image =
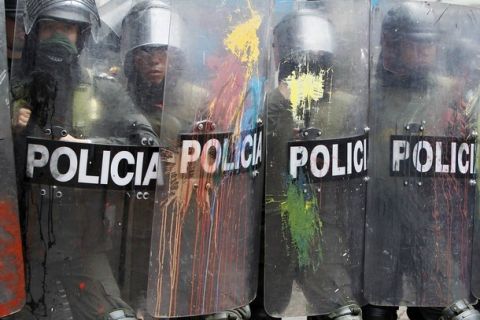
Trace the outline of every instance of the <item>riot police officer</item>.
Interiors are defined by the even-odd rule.
[[[167,4],[162,1],[141,1],[130,10],[122,25],[122,40],[121,44],[122,56],[124,59],[124,72],[128,81],[128,89],[130,94],[137,105],[145,114],[155,126],[156,132],[160,133],[160,125],[163,105],[164,85],[165,77],[167,66],[167,53],[170,25],[170,10]],[[144,30],[149,27],[151,30]]]
[[[31,163],[32,159],[24,155],[29,137],[36,137],[40,143],[73,142],[82,144],[92,150],[103,145],[156,145],[157,137],[148,123],[114,79],[104,75],[96,75],[82,67],[79,57],[92,32],[100,24],[95,1],[35,1],[26,1],[25,27],[27,36],[21,67],[22,78],[14,77],[13,92],[15,101],[14,124],[16,135],[16,151],[20,169]],[[57,185],[53,183],[25,183],[23,226],[27,272],[27,307],[20,316],[32,315],[37,319],[136,319],[133,310],[123,301],[115,276],[120,267],[114,264],[119,254],[113,251],[118,247],[112,235],[121,223],[117,223],[123,202],[124,193],[111,191],[105,186],[99,190],[82,188],[75,185]]]
[[[124,19],[122,25],[121,48],[125,75],[127,79],[128,92],[139,108],[151,123],[162,141],[169,141],[177,137],[171,135],[183,130],[188,130],[195,113],[206,106],[207,94],[204,90],[188,82],[179,79],[182,75],[178,74],[179,66],[182,62],[182,54],[177,47],[169,43],[171,17],[171,11],[169,5],[163,1],[157,0],[147,0],[136,3],[130,10]],[[198,317],[210,320],[235,319],[250,319],[250,313],[249,306],[235,310],[231,310],[210,316]],[[164,110],[164,90],[167,67],[170,80],[176,81],[175,93],[176,101],[169,101],[175,105],[169,105],[167,110]],[[140,204],[137,200],[135,207],[137,225],[141,225],[140,220],[145,222],[142,228],[146,228],[150,223],[146,213],[152,210],[141,209],[148,207],[153,208],[153,202]],[[177,39],[181,34],[182,30],[172,30]],[[148,271],[148,260],[149,252],[147,252],[145,270]],[[149,240],[144,242],[150,244]]]
[[[175,45],[169,44],[171,14],[169,6],[164,1],[155,0],[151,1],[140,1],[132,8],[124,19],[122,25],[121,50],[124,63],[124,72],[128,82],[128,90],[132,98],[152,124],[157,134],[162,133],[162,141],[166,142],[177,137],[169,137],[169,133],[189,129],[190,121],[198,110],[204,110],[206,105],[207,93],[202,89],[188,82],[180,81],[183,62],[183,53],[178,50]],[[165,78],[168,66],[169,78],[179,84],[174,87],[176,99],[174,106],[164,110],[163,105]],[[173,31],[176,39],[183,36],[181,28],[177,28]],[[161,128],[162,116],[164,117],[163,122],[165,128]],[[169,54],[167,67],[167,51]]]
[[[282,314],[289,301],[292,290],[292,280],[296,280],[306,299],[308,314],[328,314],[329,318],[348,319],[361,319],[361,257],[363,253],[361,230],[354,227],[357,223],[361,224],[361,213],[365,202],[361,178],[354,183],[329,181],[315,183],[305,176],[290,181],[288,174],[289,157],[286,148],[291,141],[311,140],[312,144],[318,139],[335,139],[355,136],[355,130],[366,123],[366,102],[359,99],[355,102],[355,96],[346,92],[335,86],[337,73],[335,61],[337,43],[333,25],[324,15],[325,9],[321,6],[315,9],[302,9],[283,18],[274,29],[274,53],[278,70],[278,86],[267,98],[268,114],[266,200],[266,259],[265,288],[267,311],[271,314]],[[308,228],[295,230],[300,224]]]
[[[373,84],[372,115],[370,121],[373,132],[371,142],[372,147],[371,160],[373,170],[368,199],[367,222],[371,228],[367,233],[366,284],[367,300],[373,296],[376,302],[381,301],[387,305],[405,304],[439,306],[434,308],[409,307],[407,312],[410,319],[448,319],[460,317],[475,318],[480,316],[466,300],[452,301],[447,299],[469,298],[469,285],[464,283],[465,279],[451,281],[450,277],[457,277],[467,265],[461,264],[458,252],[470,233],[466,231],[462,236],[450,238],[450,233],[457,234],[458,229],[468,229],[472,198],[464,182],[435,174],[429,178],[423,173],[391,174],[393,154],[387,155],[391,136],[403,137],[407,143],[414,144],[416,140],[431,136],[463,137],[469,125],[468,117],[457,105],[460,96],[453,80],[445,74],[442,64],[444,55],[441,39],[446,37],[442,25],[443,10],[427,3],[406,2],[389,9],[381,24],[381,50]],[[397,308],[379,308],[367,307],[368,319],[393,319]],[[465,196],[447,195],[448,190],[465,190]],[[464,209],[465,220],[457,216],[451,224],[441,220],[449,220]],[[445,309],[440,307],[442,303],[453,304]],[[450,267],[445,266],[447,260],[453,262]],[[378,235],[371,237],[379,231],[385,238]],[[441,259],[441,267],[435,260]],[[390,218],[385,218],[386,209]]]

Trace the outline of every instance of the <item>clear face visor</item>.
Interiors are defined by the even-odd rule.
[[[135,13],[127,16],[122,25],[122,35],[121,56],[124,58],[134,50],[141,47],[146,48],[166,48],[169,44],[169,35],[171,15],[170,9],[166,7],[150,7],[138,13]]]
[[[399,39],[391,39],[388,37],[384,37],[382,41],[383,55],[383,65],[385,70],[401,75],[410,73],[413,71],[426,71],[432,69],[437,63],[437,54],[438,48],[437,41],[432,38],[425,38],[403,37]]]
[[[30,13],[26,9],[24,17],[24,25],[26,34],[30,34],[35,24],[41,20],[54,20],[63,21],[76,24],[86,29],[85,26],[88,26],[94,40],[97,40],[98,31],[100,28],[100,22],[95,7],[91,10],[83,5],[72,1],[71,5],[67,6],[57,3],[43,9],[34,10]]]
[[[433,66],[435,64],[437,55],[437,46],[432,40],[426,41],[421,41],[410,39],[404,39],[401,44],[401,58],[404,64],[414,67],[416,66],[429,67]]]
[[[290,56],[292,52],[335,52],[335,43],[333,27],[329,21],[323,17],[313,13],[309,10],[305,10],[303,13],[286,18],[278,24],[274,31],[274,43],[276,59],[277,63],[286,57]]]
[[[134,67],[134,69],[141,78],[151,84],[158,85],[162,83],[165,77],[167,69],[167,47],[163,46],[158,47],[154,46],[143,46],[135,49],[131,52],[132,58],[131,60]]]

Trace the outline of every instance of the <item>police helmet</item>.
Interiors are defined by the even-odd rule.
[[[81,28],[82,32],[91,27],[98,27],[100,24],[100,20],[95,2],[94,0],[26,0],[26,9],[24,22],[25,24],[26,33],[29,34],[32,30],[32,29],[39,20],[46,19],[62,20],[68,22],[77,23]]]
[[[401,52],[406,49],[404,40],[424,46],[436,46],[441,35],[441,31],[437,24],[439,17],[429,3],[419,2],[405,2],[389,10],[382,23],[382,30],[381,34],[383,67],[387,70],[396,73],[406,72],[406,67],[405,63],[401,58]]]
[[[166,49],[169,45],[169,39],[171,15],[171,11],[169,5],[163,1],[157,0],[146,0],[134,5],[122,22],[121,45],[121,55],[124,61],[124,71],[127,77],[133,72],[133,53],[136,49],[148,47],[149,48],[162,48]]]
[[[283,79],[291,73],[296,64],[302,61],[308,60],[311,65],[315,64],[320,66],[331,65],[335,48],[335,43],[332,23],[318,11],[307,8],[286,16],[276,25],[273,34],[273,44],[276,64],[279,69],[279,79]]]

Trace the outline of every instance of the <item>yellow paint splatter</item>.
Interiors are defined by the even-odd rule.
[[[312,106],[312,102],[316,102],[325,97],[326,79],[326,75],[332,71],[330,70],[323,71],[319,73],[313,73],[309,72],[298,74],[297,71],[293,71],[291,75],[285,80],[290,92],[290,101],[292,105],[293,113],[297,118],[302,119],[304,114],[310,110]]]
[[[254,65],[258,61],[260,54],[259,46],[260,42],[257,32],[262,22],[261,16],[257,12],[253,11],[252,16],[249,20],[235,27],[235,28],[227,37],[224,41],[225,47],[242,62],[247,64],[248,70],[247,76],[250,76]]]
[[[287,85],[290,90],[290,100],[294,108],[299,108],[304,101],[317,101],[321,99],[324,95],[325,81],[323,75],[321,75],[310,73],[306,73],[299,75],[294,71],[286,80]]]
[[[248,20],[234,27],[224,40],[224,44],[227,50],[233,54],[240,62],[246,65],[244,77],[245,81],[243,88],[239,97],[242,104],[235,108],[236,111],[232,118],[232,123],[234,123],[234,134],[240,134],[244,106],[243,101],[247,93],[248,83],[253,75],[255,66],[258,62],[260,55],[260,40],[258,35],[258,31],[262,22],[262,17],[258,12],[254,10],[249,0],[247,0],[247,5],[250,12],[251,16]],[[212,102],[212,104],[210,108],[214,107]]]

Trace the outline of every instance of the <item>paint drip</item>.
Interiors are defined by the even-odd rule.
[[[305,194],[294,182],[290,182],[287,192],[287,197],[286,201],[280,204],[281,214],[284,225],[288,226],[288,229],[298,256],[298,263],[300,268],[312,267],[314,270],[322,258],[322,252],[319,250],[320,246],[316,245],[320,239],[322,227],[322,223],[318,214],[318,204],[316,198],[306,199]]]

